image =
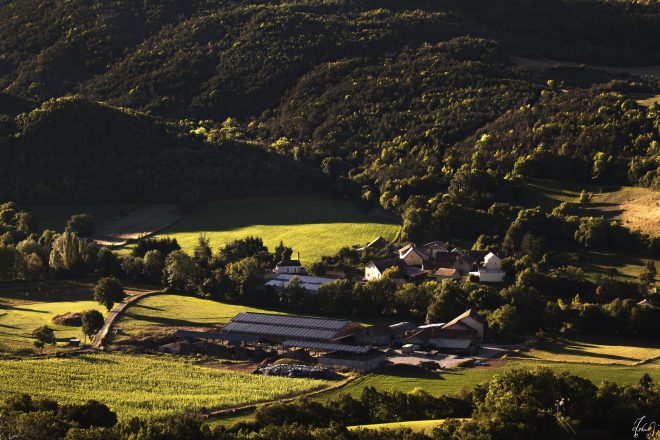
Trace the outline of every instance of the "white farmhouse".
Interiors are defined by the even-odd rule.
[[[491,283],[499,283],[503,282],[506,274],[505,271],[501,270],[501,259],[496,255],[491,252],[485,256],[483,265],[475,272],[470,272],[470,274],[478,277],[480,282]]]
[[[305,268],[299,260],[282,260],[276,264],[275,269],[276,274],[302,274],[306,273]]]
[[[491,252],[484,257],[484,263],[483,267],[489,270],[501,270],[501,260],[498,256]]]

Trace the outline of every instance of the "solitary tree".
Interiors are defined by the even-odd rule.
[[[32,336],[36,339],[34,342],[35,347],[39,348],[41,353],[46,344],[52,345],[56,345],[56,340],[53,329],[47,326],[43,326],[36,329],[32,332]]]
[[[123,288],[119,280],[113,277],[105,277],[100,279],[94,289],[94,299],[101,304],[105,306],[108,311],[110,311],[115,303],[122,301],[126,296]]]
[[[101,313],[97,310],[91,309],[92,310],[87,310],[82,313],[82,328],[86,341],[87,336],[91,336],[95,334],[102,328],[104,323],[104,319]]]

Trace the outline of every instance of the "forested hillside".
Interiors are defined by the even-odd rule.
[[[401,2],[337,1],[286,2],[197,0],[185,1],[84,1],[4,0],[0,10],[0,197],[28,203],[67,201],[87,202],[194,201],[246,194],[329,190],[402,212],[411,196],[430,198],[447,193],[458,169],[466,163],[473,172],[486,172],[495,183],[511,178],[542,177],[658,187],[658,150],[660,118],[657,109],[642,107],[625,94],[631,92],[659,93],[659,81],[573,68],[539,71],[512,63],[510,56],[542,57],[613,66],[660,64],[660,6],[653,2],[550,0],[450,0]]]

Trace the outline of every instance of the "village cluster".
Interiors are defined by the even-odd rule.
[[[422,245],[410,243],[394,251],[391,258],[368,261],[364,268],[364,276],[361,281],[369,281],[381,279],[388,269],[393,269],[396,274],[396,281],[422,282],[431,279],[440,281],[444,279],[458,279],[467,276],[484,283],[503,283],[506,273],[501,268],[501,259],[492,252],[451,248],[446,242],[434,241]],[[307,271],[298,258],[297,260],[283,260],[277,263],[274,270],[274,275],[265,284],[276,289],[283,289],[294,277],[298,277],[301,284],[310,293],[315,294],[321,285],[335,281],[344,274],[331,272],[331,276],[320,277],[306,275]],[[358,250],[362,252],[369,250],[381,250],[391,245],[382,236],[377,238]]]
[[[422,365],[432,368],[440,368],[445,366],[441,361],[449,355],[475,354],[484,335],[484,320],[472,310],[468,310],[449,322],[420,325],[410,322],[402,322],[390,325],[380,324],[365,326],[348,320],[302,316],[243,312],[238,314],[218,332],[205,332],[178,330],[175,335],[179,341],[161,346],[160,351],[183,354],[196,352],[238,359],[251,359],[257,361],[282,357],[315,363],[320,366],[365,371],[376,369],[387,362]],[[381,279],[387,269],[393,269],[398,281],[420,282],[429,279],[459,279],[464,276],[476,277],[480,282],[502,282],[505,274],[496,255],[490,252],[450,249],[446,243],[434,241],[423,245],[408,244],[396,250],[392,258],[370,261],[365,265],[363,282]],[[265,284],[277,290],[282,289],[295,277],[310,294],[316,294],[321,285],[335,281],[342,275],[333,273],[333,277],[308,276],[298,256],[298,260],[283,260],[277,263],[272,275]],[[379,237],[358,251],[370,249],[382,250],[391,245],[385,239]]]

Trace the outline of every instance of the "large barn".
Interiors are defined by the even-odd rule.
[[[280,343],[290,340],[297,340],[331,342],[339,342],[351,337],[362,327],[358,324],[347,320],[291,315],[284,315],[248,312],[241,312],[222,328],[223,333],[258,336],[261,340],[276,343]]]

